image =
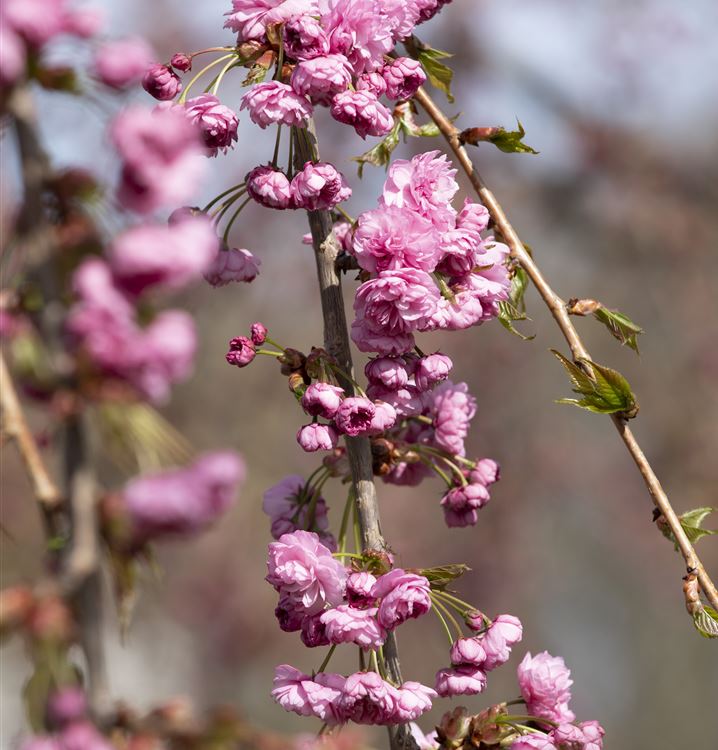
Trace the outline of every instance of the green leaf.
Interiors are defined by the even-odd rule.
[[[709,606],[702,606],[700,610],[693,615],[693,621],[696,628],[703,637],[710,638],[718,638],[718,612]]]
[[[479,127],[466,129],[460,133],[459,139],[463,144],[477,145],[481,142],[489,142],[505,153],[525,153],[536,154],[540,153],[523,142],[525,131],[521,122],[517,119],[518,130],[510,131],[502,127]]]
[[[470,567],[464,564],[447,564],[447,565],[419,570],[420,574],[428,579],[432,589],[443,590],[452,582],[471,570]]]
[[[622,313],[616,310],[610,310],[602,306],[593,313],[596,320],[604,324],[611,334],[624,345],[626,345],[638,354],[637,335],[643,333],[643,329]]]
[[[424,47],[418,51],[418,59],[425,71],[429,80],[434,87],[444,92],[449,102],[454,102],[454,98],[451,92],[451,86],[453,75],[453,70],[439,60],[453,56],[449,53],[429,47]]]
[[[707,506],[694,509],[680,515],[679,519],[682,527],[691,543],[697,542],[700,538],[710,535],[718,535],[718,529],[706,529],[702,528],[703,521],[712,513],[718,512],[718,508],[710,507]],[[670,529],[666,523],[659,521],[659,528],[667,539],[673,542],[676,549],[678,551],[678,546]]]
[[[375,166],[383,166],[388,167],[391,157],[393,151],[399,143],[399,134],[402,129],[402,121],[397,119],[391,132],[381,141],[378,144],[361,155],[352,159],[359,163],[358,172],[360,179],[363,175],[363,169],[365,164],[371,164]]]
[[[573,392],[584,397],[580,399],[559,399],[557,403],[574,405],[596,413],[610,414],[621,413],[627,418],[633,418],[638,413],[638,406],[627,380],[617,371],[587,359],[580,360],[590,368],[593,378],[578,365],[565,357],[557,351],[552,349],[552,353],[556,356],[566,369],[573,386]]]
[[[48,697],[55,684],[51,668],[47,662],[43,661],[39,663],[23,687],[22,696],[28,723],[33,732],[42,732],[45,727],[45,714]]]
[[[516,266],[513,271],[513,275],[511,281],[511,287],[508,300],[499,303],[499,321],[502,326],[525,341],[529,341],[534,339],[536,335],[527,336],[523,334],[514,327],[513,323],[516,321],[531,320],[526,313],[524,296],[529,282],[528,276],[525,270],[520,266]]]

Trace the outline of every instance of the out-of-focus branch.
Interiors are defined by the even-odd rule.
[[[68,546],[55,580],[63,597],[73,604],[77,618],[88,674],[88,693],[92,707],[99,712],[103,711],[107,692],[104,655],[102,647],[102,593],[100,563],[99,522],[97,516],[95,475],[85,427],[81,414],[72,412],[65,420],[63,427],[63,469],[67,504],[64,510],[64,525],[67,529]],[[43,297],[43,307],[39,323],[58,381],[69,388],[73,388],[72,363],[64,351],[62,330],[64,314],[54,260],[55,231],[46,214],[45,191],[52,176],[51,165],[38,137],[32,94],[27,87],[16,87],[8,101],[7,110],[13,121],[19,151],[24,192],[22,206],[16,223],[14,250],[22,254],[21,262],[35,270]]]
[[[2,409],[2,423],[5,434],[16,442],[32,485],[34,494],[46,519],[54,515],[61,504],[61,496],[44,463],[36,442],[28,425],[3,355],[0,352],[0,405]]]
[[[456,160],[466,174],[477,194],[488,210],[494,223],[511,251],[511,255],[525,270],[562,333],[571,351],[574,362],[583,367],[583,361],[591,358],[570,318],[565,301],[555,293],[526,249],[495,196],[479,175],[459,138],[459,130],[424,90],[420,89],[415,96],[416,101],[420,104],[437,126],[447,141]],[[718,609],[718,590],[705,569],[657,477],[626,421],[618,415],[610,416],[627,449],[639,470],[654,503],[664,517],[684,558],[689,572],[693,571],[697,574],[701,589],[713,608]]]
[[[329,211],[307,211],[312,238],[320,289],[324,328],[324,344],[327,351],[336,358],[340,368],[350,375],[354,373],[340,277],[336,265],[340,247],[333,233],[333,221]],[[368,550],[388,551],[388,546],[381,530],[379,506],[374,480],[370,442],[367,437],[346,437],[346,445],[363,547]],[[295,153],[300,167],[308,160],[318,159],[317,147],[308,140],[314,138],[313,125],[304,133],[295,130]],[[389,633],[384,648],[386,666],[391,679],[399,685],[402,681],[401,670],[396,640],[393,633]],[[408,728],[403,724],[394,732],[390,732],[392,750],[419,750]],[[347,395],[354,395],[353,382],[342,376],[338,376]]]

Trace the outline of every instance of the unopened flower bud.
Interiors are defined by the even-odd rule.
[[[182,89],[182,82],[173,70],[166,65],[155,63],[149,67],[144,76],[142,81],[142,85],[146,92],[155,98],[161,101],[168,101],[174,99]]]
[[[261,322],[256,322],[252,324],[250,329],[252,342],[257,346],[261,346],[265,342],[268,330]]]
[[[169,64],[175,69],[181,72],[187,72],[191,70],[192,66],[192,57],[186,54],[187,53],[177,52],[172,57]]]
[[[246,337],[239,336],[230,340],[229,345],[229,350],[226,355],[226,361],[233,366],[244,367],[253,361],[256,355],[255,347],[252,341]]]
[[[297,434],[297,441],[302,448],[307,452],[314,452],[320,450],[330,450],[337,446],[338,434],[336,430],[332,425],[328,425],[313,423],[300,428]]]
[[[325,382],[318,382],[310,385],[305,392],[302,398],[301,404],[306,413],[312,416],[319,416],[329,419],[333,419],[342,402],[344,395],[344,389]]]

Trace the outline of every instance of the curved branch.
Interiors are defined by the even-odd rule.
[[[478,196],[489,211],[492,219],[511,251],[511,256],[521,264],[550,312],[564,337],[576,362],[591,358],[568,314],[566,304],[553,290],[524,246],[497,199],[478,173],[458,136],[460,132],[424,90],[420,88],[414,98],[420,104],[437,126],[449,145],[456,160],[466,174]],[[623,419],[616,415],[611,415],[612,420],[627,449],[639,470],[654,503],[664,517],[685,560],[688,571],[696,573],[702,590],[713,608],[718,609],[718,590],[705,569],[692,544],[688,538],[661,484],[631,430]]]

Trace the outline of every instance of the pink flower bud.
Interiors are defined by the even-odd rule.
[[[422,358],[418,361],[415,372],[415,382],[418,389],[423,392],[431,389],[435,385],[447,379],[453,367],[452,360],[446,355],[437,352]]]
[[[335,428],[331,425],[326,425],[317,423],[313,423],[300,428],[297,434],[297,441],[302,448],[307,452],[314,452],[320,450],[332,450],[337,444],[338,438],[338,434]]]
[[[331,164],[322,162],[315,163],[306,162],[301,172],[297,173],[291,181],[291,196],[295,207],[308,210],[328,210],[351,197],[352,192],[343,175]]]
[[[490,219],[489,211],[482,204],[474,202],[467,198],[464,203],[463,207],[456,217],[456,228],[470,232],[478,242],[481,238],[480,235],[487,227]]]
[[[257,346],[261,346],[265,342],[268,330],[261,322],[256,322],[251,325],[250,332],[251,338],[253,343]]]
[[[229,350],[226,355],[226,361],[233,366],[244,367],[251,363],[254,359],[256,355],[255,347],[252,341],[248,338],[241,336],[230,339],[229,346]]]
[[[490,499],[488,491],[483,484],[469,484],[465,486],[456,487],[448,491],[443,497],[440,504],[444,509],[446,525],[450,527],[462,527],[476,524],[478,519],[477,510],[484,506]]]
[[[378,357],[369,360],[365,368],[365,376],[373,383],[380,384],[391,390],[397,390],[408,384],[409,373],[405,359],[402,357]]]
[[[170,64],[173,68],[181,72],[187,72],[191,70],[192,66],[192,58],[191,56],[181,52],[177,52],[171,57]]]
[[[322,613],[317,614],[304,617],[301,626],[301,639],[303,644],[309,648],[319,647],[328,645],[332,642],[328,637],[326,628],[322,619]]]
[[[142,81],[142,85],[146,92],[155,98],[161,101],[168,101],[174,99],[182,89],[182,82],[173,70],[166,65],[155,63],[149,67],[144,76]]]
[[[283,124],[289,126],[304,127],[313,113],[313,107],[306,97],[295,93],[289,85],[274,80],[254,85],[242,98],[240,109],[247,109],[251,120],[263,129],[272,124]]]
[[[246,175],[247,191],[252,198],[263,206],[283,210],[291,207],[292,201],[292,191],[289,180],[284,173],[269,166],[257,166]]]
[[[475,695],[483,692],[487,683],[486,674],[480,669],[470,665],[442,669],[437,672],[435,688],[438,694],[443,697],[450,697],[458,695]]]
[[[233,282],[252,282],[259,273],[261,261],[246,249],[233,248],[225,250],[220,249],[211,265],[204,273],[204,278],[214,287],[221,287]]]
[[[383,136],[390,132],[394,124],[393,116],[387,108],[379,102],[375,94],[366,90],[340,92],[333,98],[330,111],[335,120],[344,124],[351,125],[363,139],[368,135],[375,136]]]
[[[185,106],[187,115],[193,124],[199,127],[203,141],[208,150],[209,155],[215,156],[220,151],[226,152],[237,139],[238,119],[234,112],[228,107],[222,104],[217,97],[211,94],[203,94],[186,101]]]
[[[405,57],[400,57],[385,65],[382,74],[386,84],[386,94],[389,99],[400,100],[410,99],[426,81],[426,75],[421,65],[418,61]]]
[[[486,657],[486,653],[479,638],[459,638],[452,646],[450,653],[451,661],[453,665],[460,665],[465,664],[482,667]]]
[[[344,389],[325,382],[317,382],[309,385],[302,397],[301,403],[304,410],[309,414],[313,416],[319,416],[329,419],[333,419],[344,397]]]
[[[350,397],[344,399],[335,414],[334,418],[337,429],[342,433],[352,436],[356,436],[361,434],[365,434],[369,431],[376,412],[375,406],[368,398],[360,397]]]
[[[500,480],[500,468],[498,463],[492,459],[485,458],[478,460],[475,468],[470,471],[469,478],[470,482],[480,483],[488,486]]]

